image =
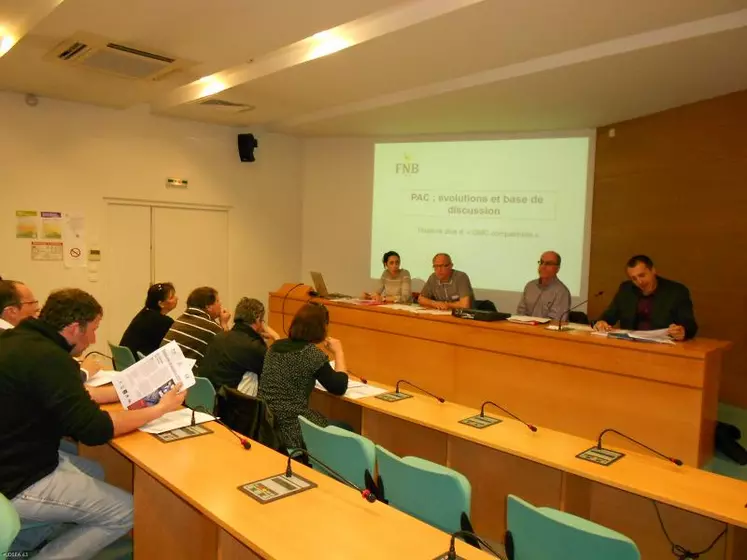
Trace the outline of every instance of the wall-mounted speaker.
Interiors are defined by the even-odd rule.
[[[254,135],[249,133],[244,133],[242,134],[238,134],[238,150],[241,162],[254,162],[255,160],[254,150],[258,147],[258,142]]]

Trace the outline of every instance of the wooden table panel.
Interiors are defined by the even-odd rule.
[[[370,439],[390,451],[400,456],[412,455],[445,465],[447,461],[447,436],[440,432],[433,430],[387,415],[368,410],[363,410],[363,418],[362,435]]]

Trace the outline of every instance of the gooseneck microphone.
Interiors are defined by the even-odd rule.
[[[503,560],[504,557],[502,556],[489,545],[485,540],[475,533],[468,531],[461,530],[453,533],[451,535],[449,550],[445,555],[438,558],[442,558],[445,560],[457,560],[458,557],[456,552],[455,545],[456,538],[463,537],[471,538],[475,540],[485,549],[491,553],[495,557]]]
[[[211,416],[215,422],[227,429],[231,433],[238,438],[242,446],[246,450],[251,450],[251,442],[238,434],[212,413],[207,410],[205,406],[199,405],[195,407],[189,407],[187,404],[183,405],[192,411],[190,426],[196,426],[196,421],[195,414],[198,410]]]
[[[428,395],[433,397],[441,403],[445,402],[444,398],[434,394],[406,380],[402,379],[397,381],[395,388],[395,393],[400,393],[400,384],[405,384],[410,386]]]
[[[299,448],[291,452],[288,457],[285,476],[289,478],[293,476],[291,464],[293,458],[300,455],[304,455],[317,463],[331,474],[340,482],[354,489],[360,493],[362,497],[370,503],[377,501],[375,494],[368,489],[362,489],[344,477],[335,470],[330,467],[304,449]]]
[[[348,369],[346,373],[350,376],[351,375],[359,379],[361,383],[366,384],[368,384],[368,380],[365,378],[360,376],[349,370]]]
[[[669,461],[678,466],[682,466],[683,464],[682,460],[672,457],[666,455],[639,441],[617,430],[608,428],[603,430],[598,437],[597,448],[602,450],[602,439],[605,434],[610,433],[614,433],[636,444]]]
[[[563,318],[568,315],[572,311],[594,299],[603,295],[604,291],[603,290],[596,293],[591,297],[584,301],[576,305],[571,307],[563,313],[561,315],[558,319],[558,329],[560,332]]]
[[[481,404],[480,416],[484,417],[484,413],[485,407],[489,404],[499,409],[507,414],[516,420],[525,425],[533,432],[537,432],[537,427],[524,421],[520,418],[505,408],[492,401],[488,400]]]

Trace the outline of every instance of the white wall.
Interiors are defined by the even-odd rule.
[[[104,197],[229,206],[229,293],[223,295],[223,301],[233,307],[239,297],[246,295],[266,301],[268,291],[297,278],[301,259],[301,143],[293,137],[261,133],[256,163],[240,163],[236,150],[237,129],[152,116],[143,107],[122,111],[41,98],[38,107],[27,107],[21,94],[0,93],[0,191],[2,198],[0,229],[0,276],[26,281],[42,302],[52,288],[67,286],[81,287],[97,296],[106,309],[117,305],[116,297],[107,299],[100,283],[90,281],[86,269],[64,269],[62,263],[30,261],[30,240],[15,238],[15,211],[27,209],[85,213],[90,241],[100,240],[103,256],[100,266],[103,278],[109,255],[104,242],[109,235],[128,236],[128,231],[106,231]],[[165,177],[188,178],[189,190],[165,189]],[[173,247],[187,258],[198,260],[187,247]],[[182,297],[192,288],[179,286]]]

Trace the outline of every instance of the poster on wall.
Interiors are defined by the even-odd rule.
[[[41,238],[46,239],[62,239],[62,226],[63,216],[61,212],[55,212],[41,211]]]
[[[85,229],[85,219],[83,215],[77,214],[65,214],[62,224],[62,233],[64,248],[63,252],[64,258],[64,265],[67,268],[80,267],[85,267],[87,262],[87,249]]]
[[[31,259],[35,261],[63,261],[63,245],[62,241],[31,241]]]
[[[22,210],[16,210],[16,238],[29,238],[34,239],[38,237],[38,211]]]

